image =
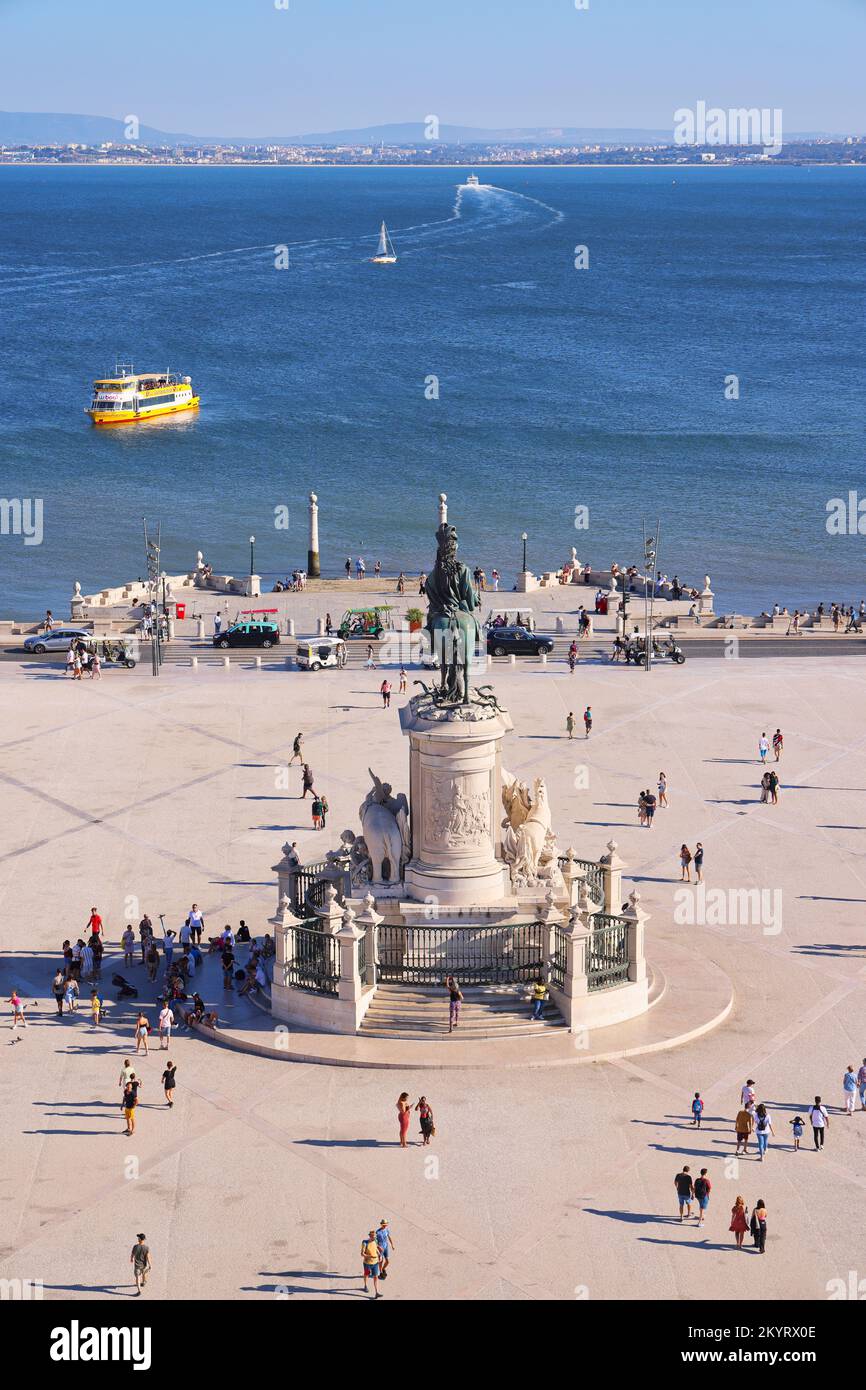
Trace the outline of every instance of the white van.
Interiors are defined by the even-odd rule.
[[[327,667],[344,668],[347,660],[347,648],[345,642],[340,637],[317,637],[317,638],[299,641],[296,652],[296,663],[299,668],[314,671]]]

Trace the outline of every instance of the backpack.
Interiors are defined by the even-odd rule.
[[[707,1179],[699,1177],[694,1183],[694,1193],[696,1198],[701,1199],[707,1195]]]

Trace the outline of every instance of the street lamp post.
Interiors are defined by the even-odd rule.
[[[528,538],[528,534],[524,531],[522,534],[523,554],[522,571],[525,575],[527,569],[526,556],[526,547]]]
[[[250,548],[250,577],[255,573],[254,562],[254,554],[255,536],[251,535],[249,538]]]

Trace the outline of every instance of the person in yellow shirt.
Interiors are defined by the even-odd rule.
[[[99,1026],[102,1007],[102,1002],[96,990],[92,990],[91,995],[90,1002],[93,1027],[97,1028]]]
[[[543,1012],[544,1004],[548,994],[548,989],[543,979],[540,976],[533,985],[532,990],[533,1011],[531,1016],[533,1020],[541,1020]]]
[[[382,1297],[378,1289],[379,1267],[379,1248],[375,1229],[369,1231],[368,1236],[362,1240],[361,1249],[363,1268],[364,1292],[368,1291],[368,1279],[372,1278],[375,1299]]]

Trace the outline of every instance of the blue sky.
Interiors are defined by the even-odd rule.
[[[570,125],[671,127],[673,110],[703,99],[713,105],[782,107],[785,130],[865,131],[863,61],[866,45],[866,0],[589,0],[589,11],[576,11],[573,0],[291,0],[288,10],[277,9],[273,0],[147,0],[127,6],[99,0],[0,0],[0,105],[4,110],[65,111],[121,117],[134,112],[145,125],[194,134],[289,134],[438,116],[442,122],[475,125]]]

